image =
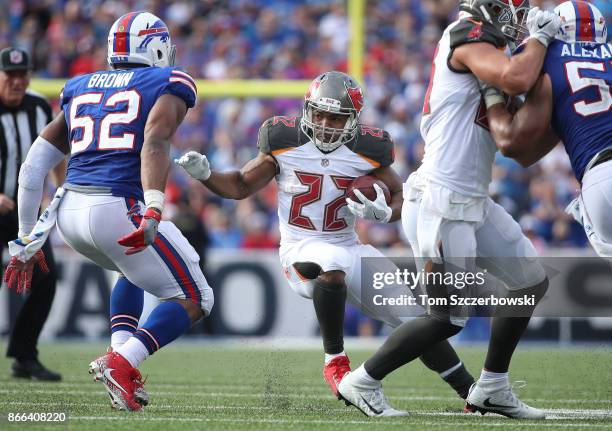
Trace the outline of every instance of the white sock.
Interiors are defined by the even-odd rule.
[[[326,366],[329,362],[337,357],[342,356],[346,356],[346,355],[345,351],[343,351],[337,354],[331,354],[325,353],[325,354],[324,362]]]
[[[134,337],[130,337],[116,352],[123,356],[132,366],[136,368],[149,356],[149,352],[145,346],[141,341]]]
[[[351,374],[354,376],[356,384],[361,385],[372,388],[380,387],[381,382],[375,379],[369,375],[365,369],[364,364],[362,364],[355,370]]]
[[[480,380],[483,381],[502,380],[508,381],[508,372],[502,373],[498,373],[487,371],[483,369],[481,372]]]
[[[111,338],[111,346],[113,350],[114,351],[115,351],[119,348],[131,337],[132,333],[132,332],[124,330],[120,330],[112,333]]]

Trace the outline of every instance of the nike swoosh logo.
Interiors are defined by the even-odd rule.
[[[485,407],[494,408],[501,408],[510,409],[515,407],[513,406],[508,406],[504,405],[494,404],[490,402],[490,398],[486,398],[488,399],[485,399],[484,403],[483,403]]]
[[[543,28],[551,22],[553,20],[550,20],[545,23],[540,25],[541,24],[538,24],[538,28],[541,29]]]
[[[382,220],[375,212],[374,215],[375,220],[379,221]]]
[[[382,410],[378,410],[372,407],[365,398],[364,398],[362,394],[361,397],[362,400],[367,406],[371,411],[378,415],[382,413],[383,412]]]
[[[104,370],[104,377],[125,393],[127,394],[127,391],[112,377],[111,372],[115,370],[113,369],[108,369],[108,368]]]

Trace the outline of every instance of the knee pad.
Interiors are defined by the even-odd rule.
[[[308,299],[312,299],[316,277],[316,276],[312,279],[308,279],[300,272],[296,269],[295,265],[289,265],[285,267],[284,266],[283,270],[288,283],[292,290],[302,297]]]
[[[300,274],[302,278],[310,280],[314,280],[319,276],[321,272],[321,268],[318,264],[311,262],[297,262],[293,264],[294,269]]]

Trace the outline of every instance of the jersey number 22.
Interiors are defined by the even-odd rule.
[[[296,195],[292,198],[289,216],[289,224],[310,230],[316,230],[316,227],[310,218],[302,214],[302,208],[307,205],[315,202],[320,201],[321,197],[324,175],[295,171],[296,176],[302,184],[308,186],[308,190],[302,193]],[[327,232],[342,230],[348,226],[344,218],[338,217],[338,213],[341,208],[346,205],[345,196],[347,190],[354,178],[331,175],[331,178],[336,188],[345,192],[341,195],[326,205],[325,204],[322,230]]]

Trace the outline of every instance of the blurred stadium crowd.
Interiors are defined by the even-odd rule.
[[[262,0],[138,1],[95,0],[84,2],[72,0],[12,0],[0,9],[0,46],[14,45],[33,53],[36,77],[65,78],[106,68],[106,34],[116,17],[130,10],[148,10],[163,18],[169,26],[177,51],[177,63],[196,78],[217,79],[311,79],[325,70],[346,70],[349,30],[345,2],[322,0],[287,0],[270,2]],[[362,116],[363,123],[388,130],[397,144],[395,167],[404,179],[418,166],[423,150],[418,124],[433,52],[442,31],[456,14],[457,0],[378,0],[367,2],[367,23],[365,64],[366,108]],[[544,161],[526,171],[509,159],[498,157],[490,192],[520,223],[538,248],[586,246],[583,230],[563,212],[578,187],[563,148],[556,148]],[[238,202],[218,199],[176,169],[166,192],[173,204],[168,212],[197,247],[248,248],[273,248],[277,246],[276,192],[273,183],[253,198]],[[172,156],[177,156],[190,149],[206,152],[216,170],[237,169],[255,155],[258,127],[271,115],[301,115],[301,101],[294,99],[246,99],[203,100],[191,111],[176,135]],[[361,239],[376,246],[390,247],[402,246],[398,224],[388,225],[360,223],[359,228]],[[612,23],[612,1],[599,0],[595,2]],[[532,5],[551,6],[553,1],[532,1]]]

